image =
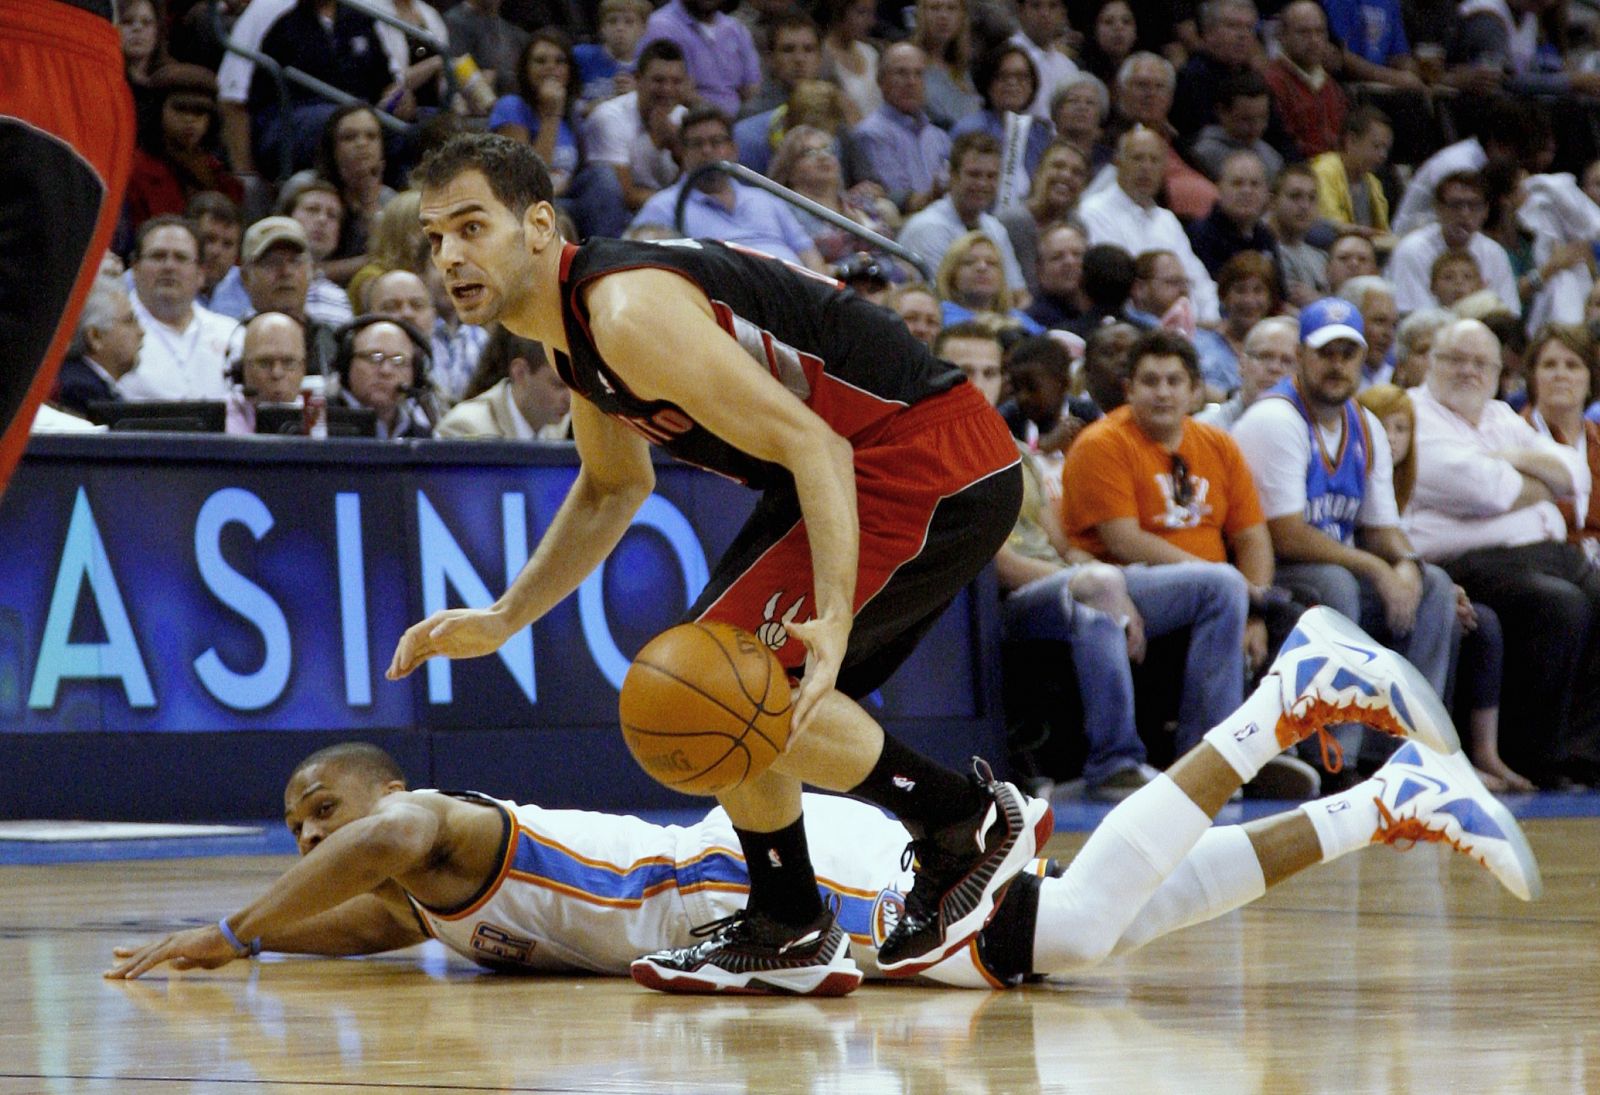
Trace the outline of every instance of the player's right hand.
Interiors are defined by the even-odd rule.
[[[240,955],[214,924],[169,935],[162,939],[139,947],[115,947],[114,957],[123,960],[102,975],[107,979],[134,979],[165,962],[171,962],[174,968],[181,970],[194,968],[215,969],[232,961]]]
[[[492,609],[453,609],[440,611],[408,629],[401,637],[386,675],[389,680],[398,680],[408,675],[430,657],[441,656],[455,659],[478,657],[494,652],[513,634],[503,615]]]

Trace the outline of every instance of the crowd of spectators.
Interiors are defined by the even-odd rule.
[[[539,344],[460,323],[429,262],[406,172],[432,143],[467,127],[529,143],[550,166],[566,234],[664,238],[686,232],[747,245],[836,276],[900,314],[913,334],[965,370],[1012,424],[1030,486],[1016,534],[999,559],[1007,643],[1055,642],[1077,668],[1089,794],[1115,798],[1150,778],[1147,760],[1187,744],[1235,702],[1306,604],[1333,604],[1404,654],[1458,707],[1474,763],[1503,791],[1600,781],[1600,280],[1600,21],[1564,0],[982,0],[667,0],[366,0],[419,37],[337,0],[124,0],[118,13],[140,132],[120,229],[82,318],[54,403],[72,416],[106,422],[128,401],[224,401],[229,432],[254,433],[261,405],[298,403],[308,377],[377,437],[566,438],[566,396]],[[1304,794],[1381,759],[1381,744],[1336,726],[1257,791]],[[1146,648],[1172,633],[1189,642],[1165,663],[1169,742],[1142,741],[1134,725]],[[702,164],[734,160],[917,255],[909,264],[819,216]],[[345,93],[339,104],[248,59],[255,52]]]

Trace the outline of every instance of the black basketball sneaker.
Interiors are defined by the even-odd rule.
[[[973,778],[989,801],[971,817],[909,843],[905,852],[916,875],[912,889],[906,898],[904,913],[878,951],[878,967],[890,977],[910,977],[934,965],[963,946],[989,922],[1007,885],[1026,867],[1053,831],[1053,815],[1048,800],[1027,797],[1012,784],[996,781],[987,763],[975,757]]]
[[[862,981],[862,973],[850,955],[849,938],[837,924],[833,911],[826,910],[810,924],[798,928],[782,924],[761,913],[744,910],[693,929],[693,934],[704,939],[693,946],[657,952],[633,961],[629,972],[641,986],[666,992],[712,994],[842,996],[854,990]]]

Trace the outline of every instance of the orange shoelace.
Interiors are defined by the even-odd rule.
[[[1324,767],[1328,773],[1339,773],[1343,767],[1343,754],[1339,742],[1326,730],[1329,726],[1356,723],[1399,737],[1406,736],[1406,730],[1387,708],[1368,708],[1354,702],[1336,703],[1307,698],[1281,714],[1276,725],[1276,736],[1279,744],[1284,750],[1316,733]]]
[[[1417,817],[1398,818],[1389,811],[1380,798],[1375,797],[1374,801],[1380,813],[1380,823],[1372,839],[1371,843],[1387,843],[1404,852],[1422,842],[1447,844],[1455,850],[1467,855],[1487,867],[1486,858],[1475,853],[1473,847],[1449,836],[1444,830],[1430,828]]]

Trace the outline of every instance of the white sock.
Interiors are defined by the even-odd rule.
[[[1164,773],[1123,801],[1103,820],[1060,879],[1043,879],[1036,922],[1033,969],[1043,973],[1062,973],[1092,965],[1107,956],[1140,910],[1207,831],[1212,820]]]
[[[1169,933],[1221,916],[1261,897],[1267,889],[1256,850],[1243,826],[1229,825],[1210,828],[1144,906],[1118,942],[1115,953],[1121,955]]]
[[[1282,712],[1281,683],[1276,674],[1269,674],[1239,708],[1221,723],[1206,733],[1203,740],[1212,746],[1238,774],[1243,782],[1248,782],[1256,776],[1264,765],[1282,752],[1276,733],[1277,721]]]
[[[1382,790],[1382,785],[1375,780],[1367,780],[1347,790],[1300,806],[1315,830],[1322,850],[1322,861],[1327,862],[1370,844],[1380,822],[1376,801]]]

